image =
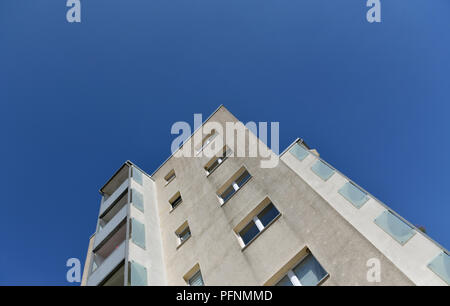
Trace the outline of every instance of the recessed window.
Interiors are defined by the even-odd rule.
[[[306,257],[301,260],[298,264],[288,271],[286,275],[275,285],[277,286],[315,286],[319,284],[328,274],[316,259],[310,252]]]
[[[175,176],[175,171],[172,169],[164,178],[166,182],[166,184],[170,183],[174,178],[175,180],[176,174]]]
[[[218,193],[219,199],[222,204],[226,202],[251,178],[250,174],[243,166],[223,187],[219,189]]]
[[[215,170],[231,155],[232,151],[226,145],[221,151],[219,155],[215,156],[206,164],[204,168],[205,170],[208,175],[212,173]]]
[[[196,149],[196,154],[199,154],[205,147],[211,143],[218,134],[216,130],[213,129],[210,133],[203,138],[202,141]]]
[[[192,268],[191,268],[189,272],[185,274],[183,278],[189,286],[204,286],[204,282],[200,267],[198,263]]]
[[[252,219],[243,224],[247,224],[243,228],[239,230],[242,225],[238,225],[235,231],[236,231],[240,240],[242,248],[248,244],[253,240],[268,226],[277,218],[280,214],[276,207],[270,201],[267,197],[254,211],[259,213],[254,214],[252,213],[246,218],[247,220],[250,218]],[[264,207],[262,211],[260,207]]]
[[[180,245],[182,244],[191,237],[191,232],[187,221],[183,223],[183,225],[178,228],[175,232],[176,235],[178,239],[178,244]]]
[[[200,270],[199,270],[188,280],[188,284],[191,286],[204,286],[203,278]]]
[[[170,205],[171,203],[172,209],[173,209],[177,207],[178,205],[182,203],[182,198],[180,192],[177,192],[169,201]]]

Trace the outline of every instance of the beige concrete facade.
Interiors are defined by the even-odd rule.
[[[187,285],[187,279],[199,269],[206,285],[274,285],[309,251],[326,271],[327,275],[319,285],[447,285],[444,281],[427,268],[427,264],[440,252],[447,252],[428,238],[418,232],[403,246],[384,233],[370,220],[385,208],[372,197],[361,209],[356,209],[338,194],[337,190],[347,179],[337,172],[328,181],[322,181],[309,172],[312,163],[319,158],[314,150],[304,161],[299,161],[287,151],[281,155],[278,165],[273,168],[261,168],[262,157],[228,157],[211,173],[205,172],[205,166],[212,158],[197,153],[199,143],[209,131],[198,130],[182,147],[194,150],[195,157],[177,157],[176,153],[160,166],[151,176],[144,173],[144,183],[139,186],[130,178],[130,187],[139,190],[144,196],[144,213],[130,205],[127,221],[127,229],[133,217],[145,225],[146,250],[134,245],[128,238],[125,259],[124,284],[130,284],[128,262],[136,261],[147,269],[146,284],[151,285]],[[280,214],[249,243],[243,247],[237,232],[269,202],[273,203]],[[230,180],[243,166],[251,174],[251,178],[225,203],[221,202],[218,195]],[[206,122],[215,122],[225,127],[226,122],[240,122],[222,105]],[[380,262],[381,279],[378,283],[370,281],[367,276],[369,269],[367,263],[371,258]],[[240,149],[228,142],[220,134],[207,145],[219,152],[223,146],[214,144],[219,138],[235,152]],[[91,273],[92,239],[83,277],[83,285]],[[188,224],[191,236],[180,244],[177,233]],[[246,129],[246,136],[249,143],[259,143],[258,138]],[[173,209],[170,201],[180,195],[183,201]],[[168,173],[175,172],[175,177],[167,182]]]

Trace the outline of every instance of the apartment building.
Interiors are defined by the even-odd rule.
[[[100,190],[101,200],[96,231],[90,240],[81,284],[90,286],[127,285],[281,285],[287,286],[318,285],[450,285],[450,261],[449,252],[321,158],[316,150],[312,150],[299,138],[280,154],[278,164],[272,168],[261,167],[262,156],[250,157],[237,157],[238,141],[229,142],[218,132],[199,129],[179,148],[192,150],[192,157],[172,155],[150,176],[132,162],[126,161]],[[224,126],[228,121],[244,126],[222,105],[203,123],[214,122]],[[245,129],[246,143],[265,145],[249,130]],[[206,149],[215,151],[213,157],[199,154]]]

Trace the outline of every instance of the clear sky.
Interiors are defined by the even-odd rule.
[[[3,237],[0,259],[0,284],[66,285],[66,259],[77,256],[84,263],[89,238],[94,231],[100,202],[98,190],[121,164],[128,158],[150,174],[170,155],[171,127],[175,121],[193,121],[193,113],[203,113],[205,119],[222,103],[242,121],[280,121],[281,151],[299,136],[319,151],[322,157],[414,224],[425,226],[429,235],[446,248],[450,248],[449,222],[450,208],[448,193],[450,181],[450,34],[450,0],[382,0],[382,24],[368,24],[364,0],[82,0],[82,24],[68,24],[64,0],[0,0],[0,128],[2,171],[0,182],[2,195],[0,231]]]

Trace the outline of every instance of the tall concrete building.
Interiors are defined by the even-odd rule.
[[[216,129],[197,129],[186,142],[150,176],[131,162],[125,162],[100,190],[101,199],[96,232],[90,239],[83,277],[82,285],[100,286],[105,285],[362,285],[450,285],[450,254],[441,246],[322,159],[301,140],[297,139],[279,155],[269,150],[270,156],[252,155],[252,148],[256,145],[269,149],[222,105],[202,125],[215,123]],[[232,137],[225,137],[226,123],[234,123],[245,131],[245,145],[238,141],[238,133]],[[280,161],[273,167],[262,167],[263,161],[272,158]],[[182,150],[192,153],[191,157],[181,155]],[[201,154],[207,150],[215,154]]]

